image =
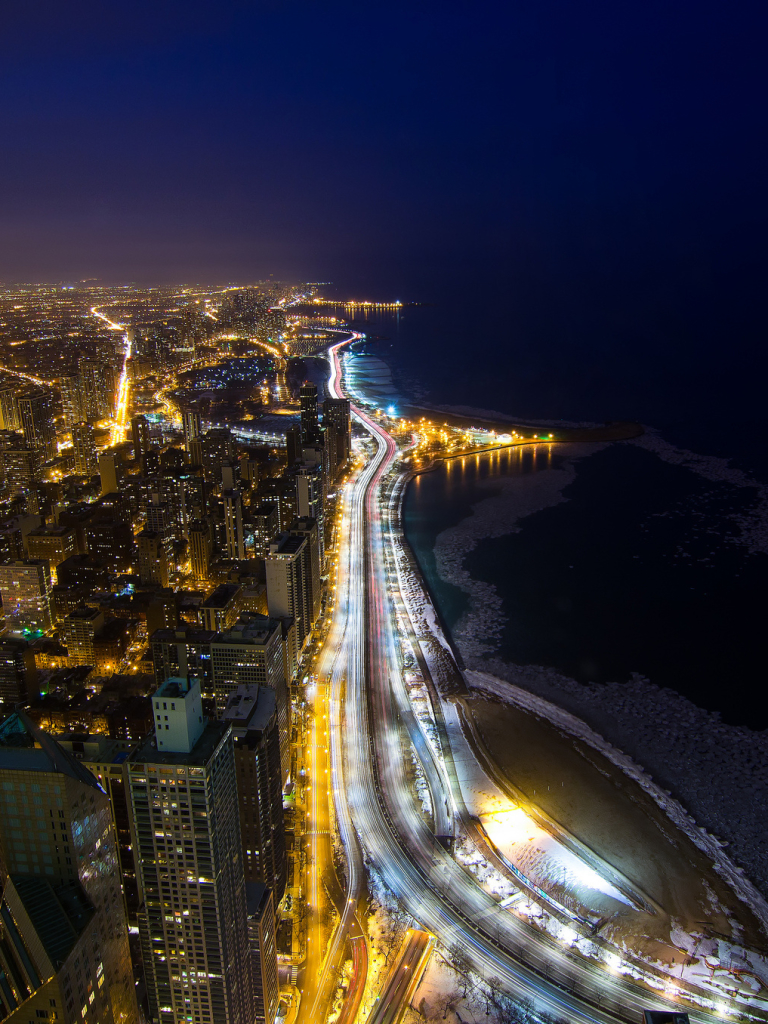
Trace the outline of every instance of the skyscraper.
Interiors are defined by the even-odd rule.
[[[306,380],[300,389],[301,425],[303,444],[306,446],[320,443],[321,437],[318,422],[318,393],[316,385]]]
[[[149,450],[151,443],[151,438],[149,430],[149,424],[145,416],[141,415],[137,415],[131,418],[131,426],[133,445],[133,455],[135,460],[141,460]]]
[[[57,451],[56,438],[51,397],[49,392],[42,390],[33,390],[18,396],[17,401],[21,426],[27,446],[36,452],[43,462],[50,461],[56,457]]]
[[[0,388],[0,429],[11,431],[18,431],[21,427],[18,408],[16,400],[16,393],[17,389],[11,385],[2,385]]]
[[[212,546],[210,525],[207,520],[196,520],[189,525],[189,541],[191,566],[193,575],[196,579],[203,580],[208,579]]]
[[[190,445],[191,441],[202,435],[202,424],[200,411],[195,408],[191,407],[183,410],[182,415],[184,438],[184,446],[187,451],[191,450]]]
[[[339,399],[325,398],[323,405],[323,424],[325,432],[326,444],[329,454],[329,476],[332,481],[345,469],[351,452],[351,426],[350,403],[349,399]]]
[[[242,501],[240,491],[234,489],[223,491],[222,496],[224,507],[224,514],[227,554],[228,559],[245,559],[245,541],[243,527]]]
[[[234,741],[243,856],[246,882],[263,882],[273,891],[275,903],[279,904],[285,892],[287,867],[282,800],[282,775],[276,692],[268,687],[241,684],[230,694],[222,718],[231,725]]]
[[[77,422],[72,427],[72,436],[75,458],[75,473],[81,476],[91,476],[98,472],[99,462],[96,451],[95,434],[93,426],[86,422]]]
[[[277,968],[277,942],[275,912],[275,899],[272,890],[262,883],[246,882],[246,891],[249,943],[251,952],[255,1010],[254,1024],[273,1024],[276,1018],[279,999],[279,987]]]
[[[162,683],[152,698],[156,732],[134,752],[126,763],[140,903],[139,925],[151,1018],[159,1024],[188,1024],[189,1020],[217,1024],[253,1024],[255,1013],[244,874],[242,863],[233,741],[228,723],[204,719],[199,683],[173,677]]]
[[[59,379],[63,415],[65,426],[70,429],[77,423],[87,418],[88,411],[80,375],[69,375]]]
[[[139,571],[141,582],[145,584],[156,584],[163,587],[168,587],[168,564],[163,535],[157,532],[143,529],[138,535]]]
[[[324,545],[324,490],[323,469],[322,465],[311,465],[299,464],[294,470],[295,475],[297,502],[296,500],[297,517],[304,519],[313,519],[317,524],[317,533],[319,549],[320,566],[323,567],[325,550]]]
[[[295,519],[289,528],[289,535],[296,537],[303,537],[306,541],[304,552],[304,574],[306,597],[305,605],[309,619],[310,629],[318,619],[321,609],[322,588],[319,526],[316,520],[310,517]]]
[[[138,1018],[115,839],[108,798],[93,776],[22,713],[14,713],[0,725],[0,853],[6,880],[2,898],[0,957],[3,1007],[14,1022],[54,1018],[68,1024],[131,1024]]]
[[[276,618],[291,617],[295,623],[293,660],[297,661],[311,627],[308,621],[307,592],[305,575],[306,567],[305,551],[307,542],[305,538],[284,533],[269,544],[269,551],[265,558],[268,608],[270,616]]]
[[[21,633],[47,632],[53,628],[53,618],[51,606],[50,571],[47,562],[26,560],[0,564],[0,597],[2,601],[6,630]]]
[[[287,462],[288,469],[301,458],[303,446],[302,431],[301,425],[291,426],[286,432]]]

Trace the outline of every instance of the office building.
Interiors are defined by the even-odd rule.
[[[287,863],[282,800],[283,778],[277,708],[277,692],[265,686],[240,684],[230,694],[222,718],[231,725],[234,743],[244,869],[246,882],[261,882],[272,890],[276,905],[282,900],[286,885]]]
[[[99,462],[96,450],[95,435],[94,428],[86,422],[77,422],[72,427],[72,437],[74,452],[74,468],[77,475],[89,477],[98,472]]]
[[[0,726],[0,852],[6,878],[0,911],[3,935],[0,945],[0,988],[7,1020],[16,1024],[53,1019],[66,1024],[127,1024],[138,1020],[115,838],[108,798],[93,776],[22,713],[14,712]]]
[[[192,408],[183,409],[182,415],[182,419],[184,439],[184,447],[189,453],[191,441],[202,435],[202,428],[201,415],[198,409]]]
[[[212,550],[212,541],[210,525],[207,520],[194,520],[189,527],[189,535],[190,560],[193,577],[199,580],[208,580]]]
[[[279,986],[277,966],[277,943],[274,894],[265,884],[256,882],[246,882],[246,895],[249,942],[252,966],[255,1012],[254,1024],[275,1024],[279,1000]]]
[[[245,882],[240,846],[234,750],[229,724],[204,718],[199,683],[180,678],[164,680],[152,698],[155,732],[126,761],[140,906],[139,926],[150,1015],[158,1024],[252,1024],[255,1017],[251,953],[249,944]]]
[[[134,746],[132,741],[125,739],[117,739],[104,734],[87,735],[68,734],[55,736],[56,742],[94,776],[108,796],[117,842],[117,849],[121,880],[126,906],[129,926],[137,923],[138,897],[135,875],[135,867],[132,848],[126,786],[122,767]]]
[[[301,424],[302,439],[305,446],[319,444],[321,440],[318,418],[318,391],[316,385],[309,381],[305,381],[300,390]]]
[[[168,563],[163,535],[154,531],[142,530],[138,535],[139,573],[140,579],[143,584],[154,584],[167,588],[169,583],[168,568]]]
[[[47,562],[27,560],[19,560],[0,565],[0,590],[6,631],[14,633],[46,633],[53,628],[53,618],[51,605],[50,572]]]
[[[6,636],[0,638],[0,702],[10,708],[19,703],[25,703],[37,695],[37,673],[33,648],[24,640]]]
[[[17,399],[21,428],[27,447],[37,454],[41,462],[53,461],[57,454],[56,436],[51,395],[48,391],[34,390],[19,395]]]
[[[137,415],[131,418],[131,430],[133,445],[133,451],[134,459],[138,461],[142,460],[149,450],[151,446],[151,437],[149,429],[149,424],[145,416],[141,415]]]

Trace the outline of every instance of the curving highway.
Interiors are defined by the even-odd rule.
[[[344,703],[333,701],[331,739],[336,804],[341,828],[342,814],[349,814],[372,867],[411,915],[445,945],[460,951],[479,973],[517,998],[531,998],[539,1009],[578,1024],[639,1020],[642,1009],[690,1009],[651,994],[617,972],[595,965],[503,909],[435,838],[451,834],[455,797],[445,769],[439,765],[410,708],[400,676],[398,626],[390,596],[386,574],[383,484],[398,451],[394,439],[361,408],[353,406],[353,416],[369,434],[374,450],[364,468],[348,486],[343,524],[347,550],[345,570],[339,577],[340,606],[336,615],[345,622],[341,649],[346,673]],[[419,760],[431,794],[434,830],[429,827],[416,800],[409,765],[415,757]],[[329,390],[332,397],[344,397],[338,350],[361,336],[353,334],[329,349],[331,368]],[[694,1019],[716,1021],[716,1016],[697,1012]]]

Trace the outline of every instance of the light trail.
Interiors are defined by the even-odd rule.
[[[400,669],[396,651],[396,623],[389,603],[379,508],[381,483],[397,452],[393,438],[361,408],[352,406],[353,414],[375,443],[375,451],[348,490],[343,526],[349,548],[346,605],[347,678],[342,725],[331,733],[332,748],[344,765],[343,787],[353,822],[377,871],[408,912],[442,942],[457,946],[481,976],[517,998],[530,997],[538,1008],[580,1024],[605,1024],[618,1020],[636,1020],[643,1009],[691,1009],[690,1004],[670,1000],[591,963],[502,908],[436,840],[416,804],[413,787],[404,770],[410,744],[393,688],[392,671]],[[330,365],[329,394],[344,398],[338,350],[361,336],[339,331],[347,336],[329,349]],[[696,1009],[693,1019],[713,1021],[719,1017]],[[432,782],[439,793],[442,773],[436,769]],[[343,788],[333,779],[336,792]]]

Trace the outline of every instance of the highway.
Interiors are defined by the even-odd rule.
[[[389,592],[384,554],[385,539],[381,513],[383,482],[395,459],[397,447],[392,437],[361,409],[353,406],[353,415],[368,433],[375,449],[370,459],[348,487],[343,525],[349,548],[348,569],[338,588],[347,607],[337,609],[337,618],[344,617],[346,675],[344,706],[332,712],[331,742],[333,765],[342,764],[345,796],[353,822],[366,850],[366,864],[375,870],[415,920],[447,946],[459,949],[479,974],[516,998],[530,997],[539,1009],[577,1024],[589,1022],[636,1021],[644,1008],[691,1008],[651,994],[606,965],[597,966],[504,909],[466,872],[437,840],[435,834],[444,835],[455,805],[450,782],[426,746],[416,719],[405,708],[399,674],[398,628]],[[435,831],[425,821],[406,767],[415,749],[432,793]],[[357,335],[329,348],[331,363],[329,390],[333,397],[344,397],[338,350]],[[713,1014],[695,1012],[696,1020],[718,1020]],[[334,771],[334,789],[339,790],[339,778]]]
[[[414,992],[432,949],[432,939],[429,934],[420,930],[409,930],[399,954],[368,1018],[367,1024],[397,1024]]]

